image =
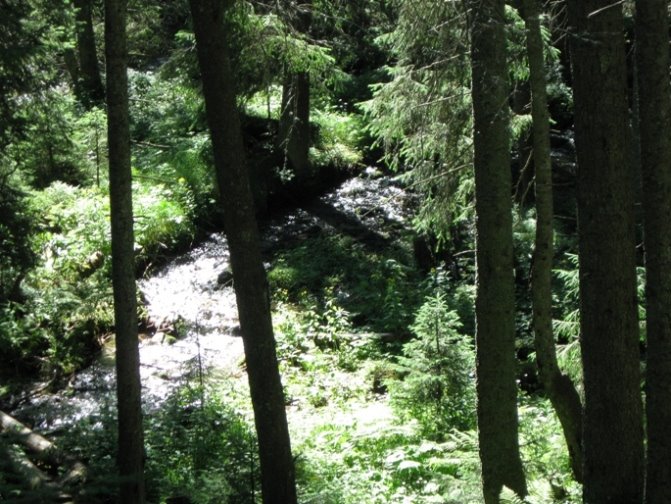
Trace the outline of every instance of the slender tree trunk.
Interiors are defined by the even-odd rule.
[[[583,425],[584,469],[584,500],[586,504],[619,503],[641,503],[643,496],[643,438],[640,364],[636,290],[634,214],[632,189],[633,175],[631,164],[622,5],[611,0],[569,0],[576,139],[578,166],[578,215],[579,223],[581,343],[585,398]]]
[[[671,503],[671,234],[668,227],[671,220],[671,136],[671,84],[669,70],[668,2],[664,0],[637,0],[636,5],[636,44],[639,90],[641,156],[643,180],[643,194],[646,264],[647,350],[646,403],[648,446],[646,489],[646,503],[651,504]]]
[[[536,233],[532,272],[533,322],[537,360],[540,379],[561,423],[570,456],[572,470],[576,481],[582,481],[582,407],[579,395],[570,378],[562,373],[558,365],[552,323],[552,290],[551,285],[554,248],[553,241],[553,202],[550,139],[550,120],[548,110],[544,59],[538,0],[522,0],[522,12],[525,20],[527,48],[529,63],[533,127],[533,154],[535,173],[536,217]]]
[[[309,157],[310,135],[309,113],[310,107],[310,85],[309,74],[305,72],[294,73],[289,71],[284,80],[281,114],[278,133],[280,147],[283,151],[285,158],[299,180],[303,180],[309,177],[310,173]]]
[[[93,105],[101,103],[105,97],[105,91],[101,80],[93,27],[91,5],[91,0],[74,0],[76,24],[77,45],[77,49],[79,60],[79,70],[78,75],[81,91],[84,95],[82,98],[86,105]]]
[[[515,351],[512,219],[508,93],[509,89],[506,64],[503,0],[470,0],[471,11],[472,95],[474,119],[474,152],[476,195],[477,269],[476,324],[477,410],[484,496],[486,504],[498,503],[501,490],[505,485],[523,497],[527,493],[525,477],[519,453],[518,436],[517,392],[515,378]]]
[[[310,176],[309,152],[310,142],[310,80],[308,72],[297,72],[287,71],[284,79],[280,121],[278,136],[279,143],[285,154],[285,158],[289,163],[298,179],[304,179]],[[307,33],[311,24],[311,0],[303,0],[299,8],[288,22],[298,33]],[[288,6],[288,10],[295,10],[296,6]]]
[[[63,55],[65,66],[70,76],[75,94],[78,97],[80,97],[82,93],[80,88],[79,77],[79,65],[76,54],[75,50],[72,48],[66,48],[63,53]]]
[[[120,477],[120,502],[124,504],[144,503],[144,458],[138,342],[138,328],[134,255],[134,244],[128,103],[126,29],[126,0],[105,0],[105,44],[108,82],[107,97],[108,120],[109,176],[111,215],[112,261],[112,277],[114,294],[118,417],[118,465]]]
[[[224,211],[224,224],[229,246],[252,401],[258,438],[262,480],[263,501],[267,504],[296,504],[295,476],[284,402],[284,395],[277,362],[270,310],[268,285],[261,257],[259,237],[244,150],[234,88],[234,77],[230,70],[230,59],[224,23],[225,11],[234,1],[222,2],[218,0],[190,0],[208,120],[212,140],[217,179]]]

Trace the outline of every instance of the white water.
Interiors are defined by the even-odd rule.
[[[223,234],[214,234],[198,246],[167,264],[150,277],[139,282],[149,317],[160,330],[155,335],[142,341],[140,347],[141,373],[145,409],[157,408],[167,396],[179,386],[194,378],[194,371],[218,369],[230,372],[238,369],[243,357],[242,339],[235,333],[238,326],[236,301],[232,286],[219,284],[218,277],[229,265],[229,253]],[[92,366],[74,376],[67,389],[54,394],[39,394],[12,413],[33,425],[39,431],[46,432],[62,429],[87,417],[92,421],[105,406],[113,408],[115,402],[114,385],[113,349],[108,348]],[[410,214],[406,193],[387,179],[357,179],[348,180],[338,189],[320,198],[319,203],[332,217],[334,212],[385,238],[393,238],[393,231],[403,228]],[[262,243],[264,250],[276,250],[305,232],[333,232],[333,219],[323,219],[308,206],[307,210],[296,209],[271,221],[264,229]],[[165,326],[176,326],[179,337],[175,340],[166,336],[159,328]]]

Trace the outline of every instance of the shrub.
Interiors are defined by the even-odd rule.
[[[242,416],[224,404],[218,396],[206,390],[186,386],[168,399],[160,411],[148,417],[147,452],[148,495],[155,500],[177,495],[190,497],[195,504],[236,503],[255,503],[255,493],[261,493],[255,486],[260,480],[256,441],[253,431]]]

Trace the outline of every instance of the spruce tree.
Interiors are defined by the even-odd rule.
[[[284,394],[279,372],[270,309],[268,285],[261,255],[260,243],[236,100],[235,77],[231,72],[229,49],[224,22],[226,11],[235,1],[203,0],[190,0],[207,117],[212,141],[217,182],[224,212],[224,226],[230,252],[230,257],[256,428],[259,444],[263,500],[265,504],[296,504],[295,477],[284,400]]]
[[[579,395],[570,378],[562,373],[558,364],[552,322],[552,267],[554,251],[553,234],[553,198],[550,137],[550,121],[546,87],[544,51],[539,14],[539,0],[522,0],[521,10],[525,21],[527,53],[529,62],[529,78],[531,91],[533,150],[535,178],[536,228],[535,244],[532,267],[532,300],[534,339],[540,380],[559,418],[570,455],[572,471],[576,480],[582,481],[582,407]]]
[[[641,502],[643,497],[643,435],[639,359],[639,332],[637,316],[633,182],[630,149],[624,30],[622,5],[608,0],[569,0],[569,11],[575,118],[575,131],[578,167],[578,230],[580,265],[580,292],[581,346],[584,382],[583,444],[584,450],[584,501],[588,504]]]
[[[512,213],[508,94],[509,90],[505,48],[504,0],[470,0],[474,155],[476,206],[476,339],[477,411],[484,498],[486,504],[498,504],[501,490],[506,486],[521,496],[527,495],[526,482],[519,451],[515,350]]]
[[[668,225],[671,220],[671,137],[667,134],[671,129],[671,82],[669,72],[668,2],[664,0],[637,0],[636,5],[636,55],[639,97],[641,161],[643,186],[644,234],[646,275],[646,316],[647,343],[646,390],[647,448],[646,499],[647,504],[671,503],[671,390],[671,241]]]
[[[128,97],[126,27],[126,0],[105,0],[105,46],[108,84],[107,89],[109,167],[112,256],[112,278],[114,297],[118,418],[118,454],[117,461],[120,479],[120,503],[139,504],[144,503],[144,457],[138,341],[138,323],[134,255],[134,243]]]

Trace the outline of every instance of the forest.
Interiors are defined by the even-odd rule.
[[[478,504],[670,504],[671,494],[671,82],[669,1],[653,0],[0,0],[0,502],[106,504]]]

